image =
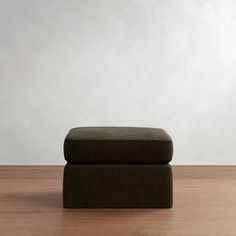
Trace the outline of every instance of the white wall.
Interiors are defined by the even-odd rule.
[[[236,1],[232,0],[118,0],[0,0],[0,164],[64,164],[62,148],[65,135],[70,128],[78,126],[101,125],[146,126],[160,127],[166,129],[174,140],[175,150],[173,164],[236,164],[236,50]]]

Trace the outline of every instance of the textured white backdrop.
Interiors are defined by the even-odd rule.
[[[139,126],[160,127],[166,129],[173,139],[175,148],[173,164],[236,164],[236,0],[138,0],[49,0],[0,0],[0,164],[64,164],[62,148],[65,135],[70,128],[78,126],[103,125]]]

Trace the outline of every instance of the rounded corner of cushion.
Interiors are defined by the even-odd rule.
[[[167,141],[168,139],[168,141],[173,143],[173,140],[169,133],[170,132],[168,132],[165,130],[164,130],[166,138]]]
[[[174,148],[172,140],[170,141],[169,154],[168,163],[172,161],[174,153]]]
[[[68,137],[69,133],[68,133],[64,140],[63,145],[63,150],[64,158],[67,162],[68,160],[67,156],[68,150],[68,146],[69,142],[68,141]]]

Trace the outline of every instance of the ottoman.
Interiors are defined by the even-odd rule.
[[[172,207],[173,201],[173,188],[171,167],[169,164],[172,158],[173,150],[173,144],[171,138],[163,129],[153,128],[131,127],[78,127],[70,130],[65,139],[64,144],[64,155],[67,162],[64,169],[63,190],[63,207],[68,208],[106,208],[110,207],[115,208],[119,207],[126,208],[168,208]]]

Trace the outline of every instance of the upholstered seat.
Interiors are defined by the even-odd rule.
[[[171,167],[168,163],[172,160],[173,146],[171,138],[163,129],[153,128],[129,127],[78,127],[70,130],[65,139],[64,146],[64,155],[67,162],[64,169],[63,190],[63,206],[66,208],[84,207],[88,208],[109,207],[134,207],[138,208],[149,207],[167,208],[172,207],[173,201],[173,196],[172,173]]]

